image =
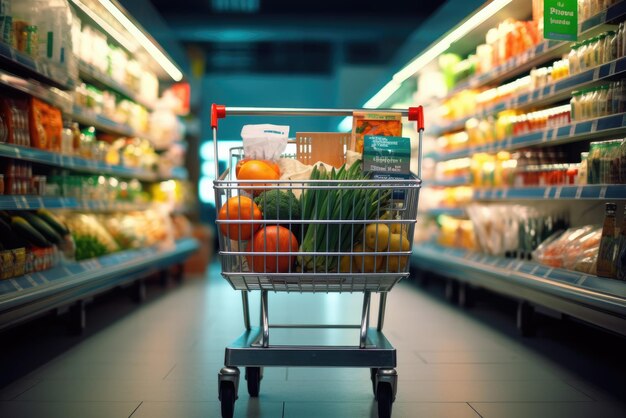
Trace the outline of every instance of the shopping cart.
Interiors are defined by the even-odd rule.
[[[377,400],[379,418],[390,417],[397,390],[396,351],[382,333],[387,294],[399,280],[409,276],[408,263],[417,214],[420,185],[423,121],[422,106],[405,110],[390,109],[385,111],[400,113],[416,123],[419,134],[417,173],[401,179],[375,178],[362,173],[360,178],[345,178],[345,168],[322,176],[317,170],[308,180],[236,180],[233,169],[242,155],[242,148],[230,149],[229,167],[221,174],[216,163],[215,197],[218,210],[223,206],[234,215],[218,216],[217,225],[223,277],[237,290],[241,291],[245,332],[225,350],[225,365],[218,374],[218,387],[222,418],[232,418],[238,391],[240,374],[239,367],[244,367],[249,396],[258,397],[264,367],[350,367],[369,368],[374,395]],[[269,325],[268,296],[269,292],[363,292],[363,300],[360,325],[337,324],[325,325],[311,324]],[[358,346],[270,345],[270,328],[323,329],[359,329]],[[229,116],[350,116],[360,109],[300,109],[227,107],[213,104],[211,119],[215,157],[218,162],[217,126],[219,119]],[[273,190],[300,194],[300,200],[289,200],[287,219],[276,214],[276,219],[259,219],[253,215],[242,215],[255,209],[248,196],[268,196],[261,192]],[[260,326],[250,326],[248,292],[260,290]],[[378,319],[376,329],[369,326],[371,295],[374,291],[380,294]],[[299,252],[288,238],[288,249],[278,243],[282,227],[293,233],[301,247]],[[310,152],[310,143],[300,137],[297,141],[298,153]],[[251,231],[265,228],[260,246],[256,234],[252,240]],[[302,202],[301,217],[292,216],[296,211],[294,202]],[[233,198],[235,206],[249,204],[250,208],[229,209]],[[370,243],[371,250],[356,243]],[[274,241],[268,239],[273,227]],[[259,201],[265,208],[271,203]]]

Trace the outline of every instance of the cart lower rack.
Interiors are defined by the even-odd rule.
[[[408,276],[408,262],[415,225],[420,186],[423,116],[421,107],[405,110],[381,110],[401,114],[417,122],[419,135],[418,171],[407,178],[377,178],[361,171],[360,162],[327,171],[315,167],[308,180],[237,180],[230,168],[220,174],[217,163],[214,186],[217,206],[220,211],[217,221],[222,274],[235,290],[241,290],[245,331],[242,335],[225,349],[225,365],[218,374],[222,418],[233,417],[240,379],[239,367],[244,367],[249,396],[258,397],[264,367],[350,367],[369,368],[373,392],[378,404],[379,418],[390,417],[397,390],[396,351],[382,332],[388,293],[399,280]],[[359,325],[269,324],[268,295],[269,291],[298,293],[307,292],[363,292],[363,301]],[[350,329],[359,331],[358,343],[353,346],[270,345],[270,329]],[[218,155],[217,136],[218,119],[231,115],[322,116],[349,116],[360,109],[307,109],[235,108],[213,105],[211,120],[216,160]],[[260,326],[251,326],[248,297],[249,291],[260,291]],[[370,310],[372,293],[380,293],[377,327],[370,327]],[[240,150],[232,149],[229,166],[233,168],[241,154]]]

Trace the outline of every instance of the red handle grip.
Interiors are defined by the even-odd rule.
[[[414,107],[409,107],[408,112],[408,119],[411,121],[416,121],[417,125],[418,131],[423,131],[424,129],[424,121],[423,108],[420,104],[420,106]]]
[[[221,119],[226,117],[226,108],[224,105],[212,104],[211,107],[211,128],[213,129],[217,129],[218,125],[218,119]]]

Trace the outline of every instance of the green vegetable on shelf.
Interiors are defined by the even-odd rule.
[[[101,243],[96,237],[88,235],[81,235],[73,234],[76,249],[75,254],[75,259],[78,261],[102,256],[108,253],[106,246]]]

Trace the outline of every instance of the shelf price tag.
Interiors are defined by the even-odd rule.
[[[578,30],[578,6],[576,0],[544,0],[544,38],[561,41],[576,41]]]

